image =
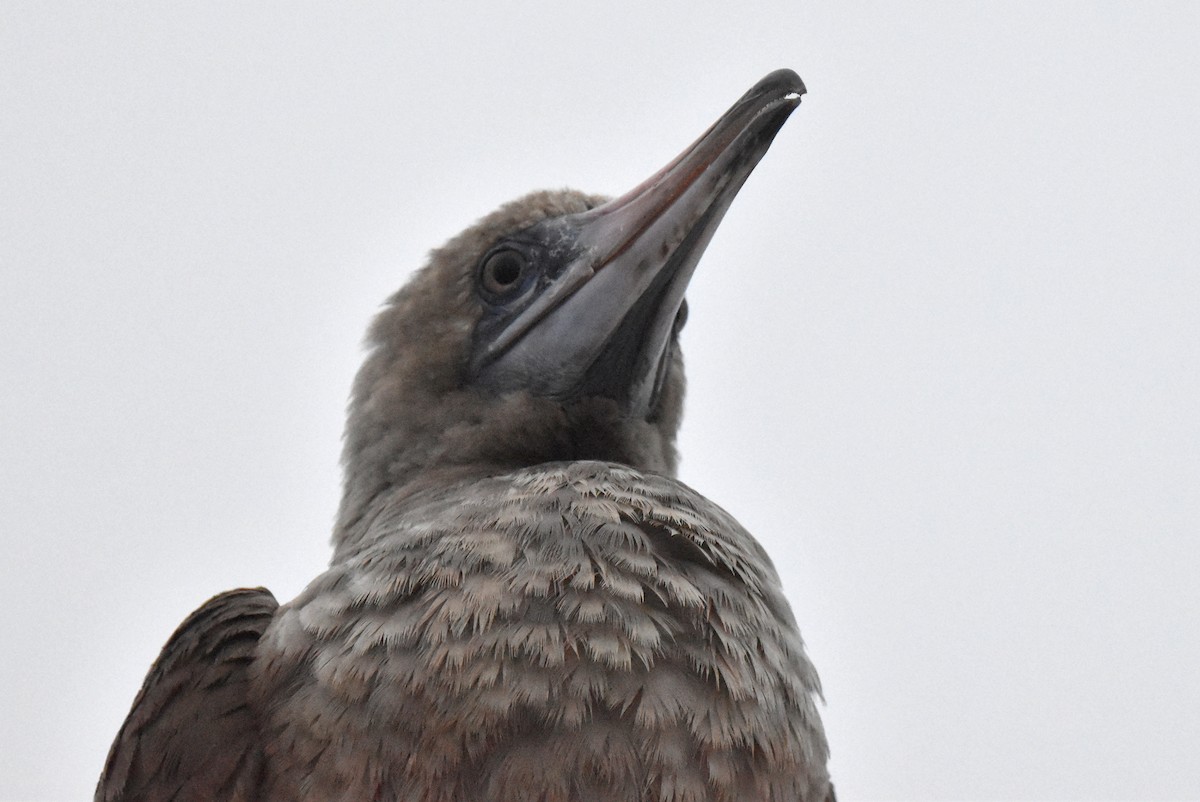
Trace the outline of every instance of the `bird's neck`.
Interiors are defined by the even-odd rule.
[[[366,526],[383,508],[393,511],[432,488],[498,475],[546,462],[598,460],[624,464],[645,471],[673,476],[676,465],[673,432],[656,423],[627,419],[614,402],[599,398],[564,404],[518,392],[486,399],[470,393],[439,398],[437,403],[401,405],[402,414],[381,418],[379,405],[352,402],[345,440],[343,497],[333,538],[336,560],[355,549]]]

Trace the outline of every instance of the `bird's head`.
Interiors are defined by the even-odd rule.
[[[685,290],[699,259],[728,206],[806,90],[795,73],[783,69],[762,79],[681,155],[636,188],[614,200],[568,191],[536,192],[502,207],[433,252],[428,263],[388,302],[369,332],[370,353],[357,378],[351,402],[344,454],[346,486],[336,537],[342,538],[382,492],[397,488],[415,489],[451,475],[487,474],[555,460],[598,459],[624,463],[649,471],[673,473],[676,463],[674,440],[681,418],[684,380],[678,335],[686,316]]]

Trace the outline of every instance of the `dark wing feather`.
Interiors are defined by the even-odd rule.
[[[258,640],[274,616],[278,603],[269,591],[261,588],[233,590],[214,597],[197,610],[175,631],[151,669],[112,747],[95,793],[95,802],[244,800],[252,796],[261,764],[257,717],[249,703],[249,669]]]

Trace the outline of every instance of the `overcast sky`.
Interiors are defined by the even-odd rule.
[[[613,194],[631,187],[676,154],[761,75],[787,65],[803,76],[810,91],[730,210],[693,282],[685,341],[690,380],[681,477],[739,517],[774,556],[826,690],[832,769],[841,798],[1200,799],[1200,5],[1192,3],[690,3],[166,4],[0,4],[0,617],[0,800],[89,798],[107,749],[156,653],[177,624],[214,592],[261,583],[286,601],[323,569],[339,490],[338,455],[344,405],[369,316],[435,246],[493,207],[530,189],[568,185]]]

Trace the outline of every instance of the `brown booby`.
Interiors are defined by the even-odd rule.
[[[616,800],[823,800],[833,797],[827,770],[828,748],[815,703],[820,687],[770,560],[758,543],[725,511],[673,478],[684,381],[678,340],[687,283],[726,209],[806,90],[795,72],[780,70],[760,81],[691,146],[650,179],[614,201],[570,191],[537,192],[502,207],[444,245],[378,315],[369,333],[370,352],[354,384],[345,439],[345,485],[330,568],[282,607],[266,589],[239,589],[212,598],[179,627],[154,663],[112,748],[96,792],[96,800],[404,800],[414,802]]]

